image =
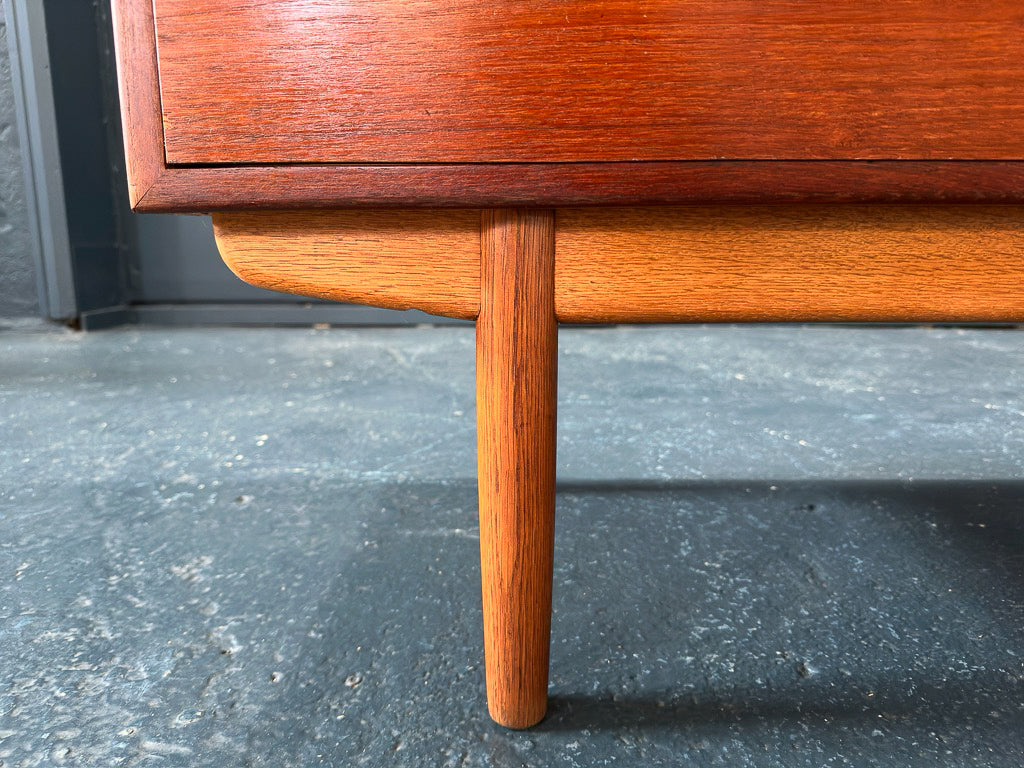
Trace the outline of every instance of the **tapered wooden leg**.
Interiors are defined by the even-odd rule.
[[[554,310],[554,213],[547,210],[484,210],[481,225],[481,302],[477,325],[477,398],[480,522],[487,688],[490,717],[509,728],[526,728],[543,719],[547,702],[554,530],[557,331]]]

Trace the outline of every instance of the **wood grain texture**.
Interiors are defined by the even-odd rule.
[[[878,206],[868,205],[802,206],[758,206],[569,209],[557,211],[556,312],[561,322],[702,322],[911,321],[1024,322],[1024,207],[989,205]]]
[[[554,220],[552,212],[500,209],[481,213],[481,304],[477,327],[477,401],[482,582],[488,701],[491,718],[508,727],[521,728],[536,724],[546,713],[554,532],[557,332],[553,298]]]
[[[214,228],[218,248],[226,264],[244,281],[261,288],[312,297],[396,309],[417,309],[440,316],[474,319],[478,314],[480,287],[479,246],[479,212],[474,210],[394,210],[388,211],[364,210],[360,211],[318,211],[227,213],[214,215]]]
[[[143,212],[205,212],[227,210],[328,207],[433,206],[456,207],[515,205],[646,205],[701,202],[968,201],[1024,202],[1024,162],[978,161],[823,161],[793,162],[725,161],[689,162],[385,165],[354,166],[346,164],[200,167],[165,165],[153,11],[151,0],[113,0],[122,114],[132,207]]]
[[[947,0],[862,0],[858,2],[787,0],[759,3],[742,0],[528,0],[488,7],[475,0],[205,0],[155,0],[167,158],[170,163],[592,162],[599,161],[743,159],[1023,159],[1024,150],[1024,8],[1018,0],[952,3]]]
[[[133,208],[139,208],[145,195],[165,169],[161,107],[158,90],[158,68],[152,0],[112,0],[112,11],[123,139],[125,147],[126,171],[130,202]]]
[[[863,201],[868,202],[979,201],[1024,202],[1024,162],[931,162],[896,161],[724,162],[434,165],[428,166],[264,166],[207,168],[167,167],[135,208],[144,212],[208,211],[330,207],[447,207],[649,205],[688,203],[819,202]]]

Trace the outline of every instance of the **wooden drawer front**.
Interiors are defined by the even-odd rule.
[[[1024,3],[1014,0],[979,2],[939,0],[518,0],[501,4],[472,0],[154,0],[166,158],[171,164],[509,162],[748,159],[1024,159]]]

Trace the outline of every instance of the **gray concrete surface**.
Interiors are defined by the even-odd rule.
[[[24,180],[16,126],[15,106],[7,37],[9,32],[4,21],[4,0],[0,0],[0,317],[22,317],[37,316],[39,311],[34,264],[30,255]]]
[[[475,485],[471,328],[323,331],[247,330],[2,333],[0,348],[0,763],[12,766],[1020,766],[1024,757],[1024,394],[1024,332],[994,330],[682,327],[562,331],[558,527],[550,716],[534,730],[510,733],[488,722],[483,699]]]

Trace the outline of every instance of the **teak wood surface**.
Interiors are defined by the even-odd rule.
[[[482,300],[477,326],[477,402],[481,565],[487,687],[489,712],[496,722],[516,729],[530,726],[544,718],[547,696],[555,510],[555,480],[557,327],[554,311],[554,215],[548,210],[485,210],[481,216],[480,265]]]
[[[1020,5],[1010,0],[957,4],[938,0],[804,3],[692,2],[529,2],[485,8],[462,0],[330,4],[311,0],[217,0],[202,4],[172,0],[154,0],[113,0],[122,114],[132,206],[150,212],[336,207],[653,205],[696,202],[975,201],[1024,202],[1024,87]]]
[[[180,164],[680,161],[722,159],[1024,159],[1024,7],[1019,1],[879,0],[836,2],[721,0],[525,0],[488,6],[476,0],[353,0],[342,3],[298,0],[154,0],[167,162]]]

